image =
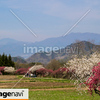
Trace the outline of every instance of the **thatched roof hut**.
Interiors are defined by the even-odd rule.
[[[42,68],[45,69],[43,66],[44,65],[35,65],[33,66],[28,70],[33,73],[38,70]]]

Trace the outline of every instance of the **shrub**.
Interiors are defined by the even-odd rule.
[[[4,68],[6,67],[0,67],[0,74],[1,76],[4,72]]]
[[[72,75],[73,71],[69,70],[71,69],[65,68],[59,68],[59,69],[54,71],[53,74],[54,77],[57,78],[70,78]]]
[[[2,75],[1,71],[0,74],[1,75]]]
[[[47,72],[47,70],[43,68],[42,68],[36,71],[36,73],[37,77],[38,75],[41,76],[45,76]]]
[[[47,73],[46,76],[51,76],[52,78],[53,74],[54,71],[50,69],[46,69]]]
[[[0,72],[4,71],[4,68],[6,67],[0,67]]]
[[[28,68],[21,68],[19,69],[14,73],[20,75],[24,75],[28,72]]]
[[[97,65],[93,67],[92,71],[92,75],[90,77],[85,83],[89,88],[89,92],[92,94],[94,89],[95,93],[96,93],[100,95],[100,63],[97,64]]]
[[[15,68],[13,67],[5,67],[4,70],[4,74],[14,74],[15,72]]]

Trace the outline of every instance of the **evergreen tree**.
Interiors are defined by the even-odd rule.
[[[1,56],[2,62],[2,66],[5,66],[5,54],[3,52],[2,58]]]
[[[5,57],[5,66],[8,66],[8,58],[6,54]]]
[[[15,67],[15,64],[12,60],[11,55],[8,56],[3,53],[4,54],[0,55],[0,66],[10,66]]]

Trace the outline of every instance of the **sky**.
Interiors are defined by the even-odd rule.
[[[92,10],[73,28],[69,33],[74,32],[74,33],[78,32],[82,33],[86,32],[95,33],[100,33],[100,0],[0,0],[0,39],[5,38],[10,38],[15,39],[21,41],[34,42],[43,40],[47,38],[53,37],[57,37],[62,36],[80,19],[88,10]],[[15,14],[17,17],[17,18],[13,15]],[[19,17],[20,21],[18,19]],[[11,13],[13,12],[14,14]],[[35,34],[36,36],[33,35]]]

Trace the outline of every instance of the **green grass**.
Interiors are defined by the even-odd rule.
[[[74,80],[67,79],[55,78],[49,78],[37,77],[36,78],[32,77],[31,78],[29,77],[24,77],[23,80],[30,80],[30,82],[54,82],[67,83],[65,82],[70,83],[70,82],[74,83],[76,81]],[[21,76],[16,76],[20,79],[23,77]]]
[[[48,90],[42,91],[44,90],[40,90],[36,91],[30,91],[29,94],[29,100],[100,100],[100,96],[99,96],[95,94],[94,93],[94,97],[90,95],[87,93],[81,93],[84,95],[79,94],[79,92],[75,90]],[[39,81],[41,85],[41,81],[42,82],[48,84],[50,81],[50,84],[55,84],[56,82],[59,83],[63,84],[63,83],[67,85],[54,85],[54,86],[52,85],[48,86],[50,85],[46,85],[40,86],[40,85],[34,86],[33,84],[30,88],[29,84],[27,87],[25,86],[19,88],[37,89],[46,89],[55,88],[53,89],[60,88],[65,88],[76,87],[72,84],[76,81],[74,80],[63,79],[57,78],[49,78],[45,77],[47,78],[38,77],[34,78],[30,78],[24,77],[22,81],[20,83],[24,84],[23,83],[23,82],[28,83],[26,82],[31,82],[31,84],[35,83],[36,82],[38,83]],[[16,80],[10,80],[6,82],[4,81],[5,82],[1,81],[0,83],[14,83],[12,82],[16,83],[18,81]],[[22,75],[20,75],[18,76],[17,77],[18,80],[22,78]]]
[[[94,97],[87,93],[85,93],[83,92],[81,96],[81,93],[80,95],[78,91],[74,90],[61,90],[63,91],[59,90],[60,91],[56,90],[58,91],[30,91],[29,94],[29,100],[100,100],[100,96],[99,96],[95,94],[94,93]]]
[[[51,89],[55,88],[53,89],[58,88],[74,88],[76,86],[69,86],[65,85],[67,86],[51,86],[53,87],[48,86],[44,86],[32,87],[28,87],[28,89]],[[21,88],[26,89],[27,89],[27,87],[21,87],[18,89],[23,89]],[[16,87],[16,89],[17,89],[17,88]]]
[[[55,78],[35,78],[32,80],[39,82],[54,82],[67,83],[65,82],[70,83],[70,81],[71,81],[75,82],[72,80],[65,79],[61,79],[57,78],[59,79]]]
[[[19,81],[1,81],[0,83],[17,83]],[[22,83],[27,82],[29,81],[25,81],[21,80],[20,82]]]
[[[71,80],[65,79],[55,79],[57,78],[53,79],[53,78],[50,79],[46,78],[48,79],[44,78],[34,78],[29,80],[31,81],[29,82],[54,82],[67,83],[65,82],[70,83]]]
[[[24,77],[23,80],[30,80],[30,82],[56,82],[67,83],[65,82],[70,83],[70,81],[73,82],[76,80],[65,79],[59,78],[55,78],[41,77]],[[17,78],[20,79],[24,76],[21,75],[17,75]]]

